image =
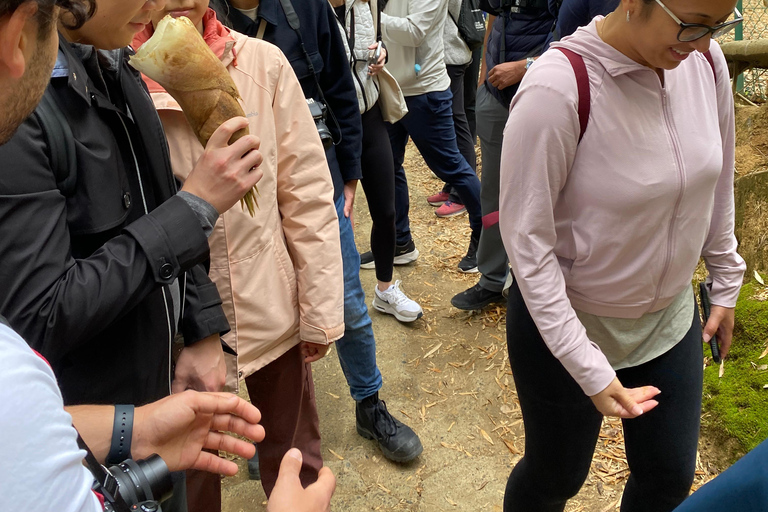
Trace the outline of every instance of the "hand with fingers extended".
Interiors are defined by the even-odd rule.
[[[259,167],[264,159],[259,151],[260,139],[254,135],[245,135],[229,146],[228,142],[234,133],[248,126],[248,120],[243,117],[237,117],[224,122],[211,136],[203,154],[185,181],[183,190],[199,197],[211,204],[220,213],[225,212],[243,197],[262,178],[263,174]]]
[[[293,448],[283,457],[275,486],[271,494],[267,507],[267,512],[329,512],[331,498],[335,490],[336,483],[334,475],[328,467],[323,467],[319,473],[318,480],[304,489],[301,483],[299,476],[303,460],[301,452],[297,448]]]
[[[247,459],[253,457],[255,450],[253,443],[233,437],[239,435],[256,442],[263,441],[265,433],[263,427],[258,424],[262,417],[257,408],[235,395],[227,393],[202,393],[191,390],[169,396],[156,402],[137,408],[135,414],[132,448],[133,459],[141,459],[155,453],[161,456],[171,471],[194,469],[231,476],[237,473],[238,467],[234,461],[226,460],[202,449],[219,450],[238,455]]]
[[[735,321],[735,312],[734,308],[728,308],[720,306],[712,305],[709,318],[703,330],[703,341],[708,344],[712,336],[716,334],[720,357],[724,359],[727,355],[730,349]]]
[[[597,394],[590,397],[598,411],[607,416],[626,418],[634,418],[653,409],[659,403],[653,398],[661,392],[658,388],[651,386],[646,386],[639,388],[625,388],[617,378],[614,378],[612,382],[604,390]]]

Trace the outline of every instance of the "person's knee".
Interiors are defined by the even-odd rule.
[[[505,510],[522,510],[549,505],[563,504],[578,493],[587,477],[590,463],[582,464],[580,468],[549,467],[545,467],[535,464],[530,464],[524,457],[513,470],[508,481],[505,496]]]
[[[661,463],[639,470],[631,467],[631,484],[628,483],[627,490],[630,496],[636,495],[644,500],[652,498],[662,509],[666,506],[672,508],[683,501],[689,495],[695,474],[695,467],[689,467],[689,464],[669,464]]]

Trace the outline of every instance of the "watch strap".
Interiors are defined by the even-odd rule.
[[[114,420],[110,450],[105,462],[109,465],[118,464],[131,457],[131,450],[132,432],[134,417],[134,405],[115,405]]]

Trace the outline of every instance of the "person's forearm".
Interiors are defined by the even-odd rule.
[[[113,431],[115,406],[111,405],[79,405],[75,406],[65,406],[65,410],[72,416],[72,423],[98,461],[104,464],[111,447]],[[149,457],[153,452],[143,445],[141,431],[142,427],[141,414],[141,407],[135,409],[130,450],[132,460],[139,460]]]
[[[110,449],[111,444],[115,407],[111,405],[80,405],[76,406],[66,406],[65,409],[72,417],[72,421],[74,426],[99,462],[104,463]]]

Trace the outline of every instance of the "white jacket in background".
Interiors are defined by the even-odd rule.
[[[394,76],[400,84],[403,94],[407,97],[447,90],[450,85],[450,79],[447,73],[444,60],[443,29],[447,14],[448,0],[389,0],[381,18],[382,36],[389,54],[387,68]],[[415,64],[420,64],[421,69],[417,76]]]
[[[344,40],[346,53],[349,60],[360,108],[360,114],[364,113],[371,109],[378,100],[379,92],[378,77],[371,77],[368,73],[368,64],[369,46],[376,42],[376,28],[374,24],[370,0],[346,0],[346,12],[344,24],[338,23]],[[351,33],[354,25],[354,34]],[[354,44],[354,48],[349,47]]]

